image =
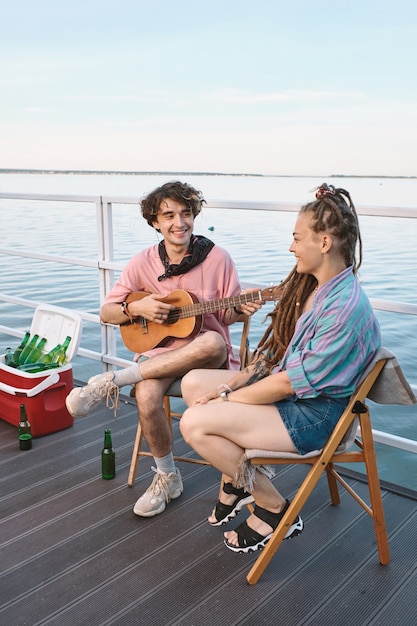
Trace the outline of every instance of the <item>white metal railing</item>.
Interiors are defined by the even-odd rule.
[[[98,260],[81,259],[74,257],[46,254],[24,249],[15,249],[0,247],[0,253],[7,256],[29,258],[55,262],[73,266],[97,268],[99,275],[100,296],[101,302],[114,284],[114,270],[123,270],[124,264],[114,260],[112,211],[114,204],[138,204],[138,197],[108,196],[84,196],[0,193],[0,199],[25,200],[47,202],[93,203],[96,208],[96,214],[98,249]],[[117,357],[116,335],[117,327],[100,323],[99,315],[77,310],[82,320],[101,325],[101,351],[88,350],[81,345],[77,354],[93,361],[100,362],[106,367],[131,365],[131,361]],[[208,200],[207,207],[231,210],[294,212],[299,211],[299,203],[235,202],[216,200]],[[398,217],[417,220],[417,208],[363,206],[357,209],[359,215],[389,217]],[[417,453],[417,441],[374,430],[374,440],[386,445]],[[372,306],[377,310],[409,315],[417,315],[417,306],[399,302],[371,299]],[[0,302],[6,302],[35,309],[40,302],[0,293]],[[0,325],[0,332],[20,339],[24,333],[6,325]],[[417,384],[412,383],[413,392],[417,393]]]

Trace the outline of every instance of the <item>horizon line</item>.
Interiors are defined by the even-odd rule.
[[[28,174],[32,173],[41,174],[62,174],[69,175],[73,174],[82,175],[168,175],[205,176],[267,177],[288,178],[329,178],[374,178],[397,179],[415,179],[417,176],[395,175],[359,174],[330,174],[325,175],[309,174],[265,174],[249,173],[227,172],[183,171],[146,171],[124,170],[93,170],[71,169],[28,168],[0,168],[0,173],[5,174],[23,173]]]

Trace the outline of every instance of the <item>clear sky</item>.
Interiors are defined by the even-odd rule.
[[[127,0],[3,0],[1,8],[0,69],[0,168],[25,168],[246,173],[305,175],[335,174],[417,176],[417,0]]]

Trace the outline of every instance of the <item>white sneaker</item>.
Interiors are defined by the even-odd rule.
[[[115,413],[119,406],[119,387],[113,383],[114,373],[110,371],[102,374],[96,375],[90,378],[86,386],[78,388],[74,388],[66,398],[66,405],[69,412],[73,417],[82,417],[87,415],[92,411],[106,398],[106,404],[108,408],[113,408]]]
[[[141,497],[137,501],[134,507],[133,512],[137,515],[145,517],[151,517],[161,513],[165,510],[167,504],[171,500],[178,498],[183,492],[183,485],[181,476],[177,468],[175,472],[167,474],[153,467],[152,470],[156,472],[151,485]]]

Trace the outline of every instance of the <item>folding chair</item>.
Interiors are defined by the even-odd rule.
[[[340,504],[338,481],[373,519],[380,563],[384,565],[389,564],[390,556],[374,447],[369,409],[365,404],[365,400],[390,357],[383,356],[387,353],[395,359],[384,347],[378,352],[371,371],[365,376],[352,396],[346,408],[323,449],[311,452],[305,455],[256,450],[246,450],[241,462],[241,471],[254,474],[255,466],[283,464],[308,464],[312,466],[275,531],[247,575],[247,582],[252,585],[256,584],[283,540],[289,528],[301,510],[324,471],[326,472],[332,505]],[[370,499],[370,506],[351,488],[334,467],[334,462],[347,463],[365,462]],[[383,399],[374,401],[393,404],[412,404],[416,400],[397,363],[396,369],[405,393],[400,401]],[[358,449],[346,450],[349,444],[347,440],[350,436]],[[360,426],[360,439],[356,435],[358,421]],[[389,382],[392,383],[392,374],[388,373]],[[381,387],[379,381],[377,387]]]
[[[150,452],[142,450],[143,434],[139,419],[128,478],[128,486],[133,486],[135,482],[138,462],[141,456],[153,457]],[[164,398],[164,409],[167,420],[172,433],[172,418],[181,418],[182,413],[172,410],[170,397],[181,398],[181,379],[177,379],[168,389]],[[240,365],[242,370],[248,364],[250,355],[249,342],[250,317],[246,315],[242,325],[242,330],[239,349]],[[199,458],[182,457],[174,456],[174,461],[195,463],[203,465],[209,465],[209,463]]]

